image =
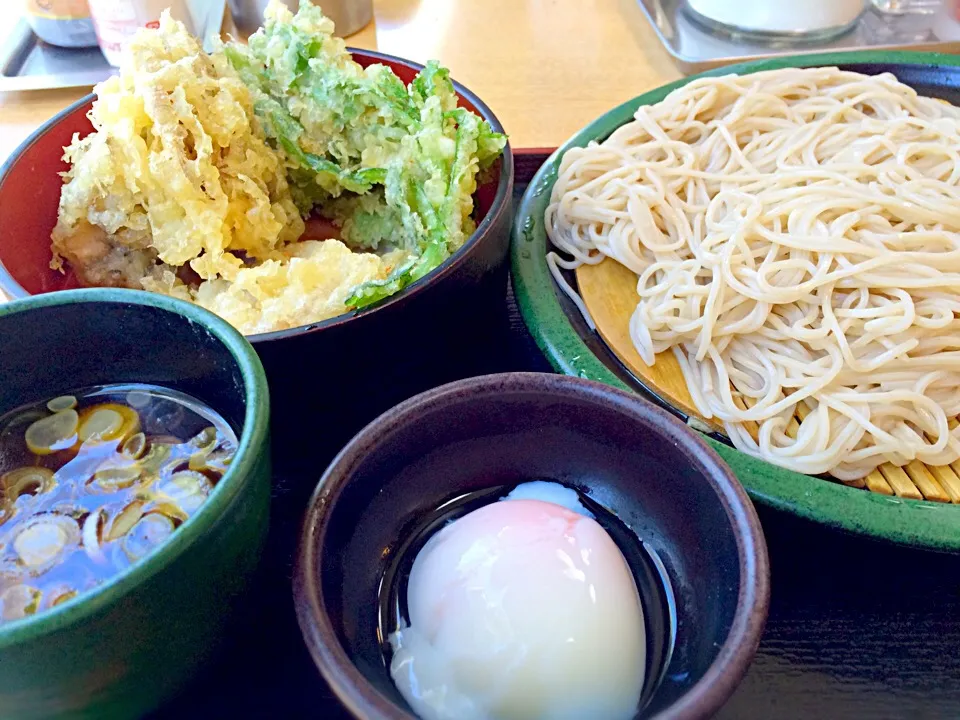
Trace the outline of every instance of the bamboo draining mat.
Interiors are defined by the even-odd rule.
[[[673,353],[661,353],[652,368],[644,364],[629,337],[628,322],[637,305],[636,287],[637,276],[627,268],[614,261],[608,259],[596,265],[583,265],[575,271],[580,293],[591,314],[600,335],[618,358],[646,387],[687,416],[694,417],[723,434],[722,427],[701,417],[694,406],[678,363]],[[933,467],[916,460],[901,468],[887,462],[864,478],[844,484],[878,493],[912,499],[960,503],[960,460],[948,466]],[[805,406],[787,429],[788,434],[794,434],[808,411]],[[746,427],[756,436],[756,423],[751,423]],[[956,419],[951,426],[956,427]]]

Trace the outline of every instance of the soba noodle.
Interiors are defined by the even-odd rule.
[[[645,364],[652,365],[658,352],[674,351],[696,407],[703,416],[721,421],[735,447],[779,465],[807,474],[830,473],[841,479],[858,479],[885,462],[947,464],[960,458],[960,429],[951,429],[960,403],[960,108],[918,94],[889,74],[871,76],[818,67],[697,80],[673,92],[658,104],[638,109],[633,120],[602,142],[565,153],[545,219],[550,240],[563,255],[551,254],[552,267],[569,269],[610,257],[638,274],[638,303],[630,322],[631,338]],[[789,433],[793,418],[804,420]]]

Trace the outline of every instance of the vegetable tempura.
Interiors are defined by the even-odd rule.
[[[215,311],[248,335],[307,324],[378,302],[433,270],[464,243],[474,229],[471,217],[477,174],[497,159],[507,140],[474,114],[459,107],[448,71],[431,62],[408,87],[384,64],[361,68],[333,34],[333,25],[315,5],[304,2],[296,16],[276,1],[267,9],[265,25],[245,45],[231,41],[208,56],[181,24],[164,15],[157,30],[142,30],[133,42],[120,75],[96,87],[98,98],[90,115],[96,132],[66,148],[67,171],[53,240],[54,268],[68,265],[84,284],[142,288],[189,299]],[[303,239],[304,218],[312,213],[333,224],[321,239]]]

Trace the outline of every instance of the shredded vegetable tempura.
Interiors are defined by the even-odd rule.
[[[158,30],[142,30],[132,43],[120,75],[98,86],[91,118],[96,131],[66,148],[67,171],[53,241],[55,269],[67,263],[84,284],[143,288],[192,300],[214,311],[248,334],[308,324],[380,301],[431,271],[463,244],[474,228],[471,217],[477,173],[498,157],[507,140],[474,114],[459,107],[448,72],[431,62],[408,87],[385,65],[363,68],[355,63],[317,6],[305,2],[295,16],[278,2],[268,7],[266,25],[245,44],[230,42],[208,56],[180,23],[164,15]],[[305,217],[315,212],[334,225],[326,240],[302,240]]]

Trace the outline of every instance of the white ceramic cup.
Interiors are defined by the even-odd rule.
[[[223,17],[224,0],[88,0],[101,50],[111,65],[119,66],[125,48],[138,29],[145,27],[157,27],[162,11],[169,9],[172,17],[184,23],[189,32],[205,41],[211,33],[218,32]]]
[[[869,0],[687,0],[689,7],[706,19],[730,27],[746,31],[795,34],[815,33],[848,26],[856,20],[868,5]]]

